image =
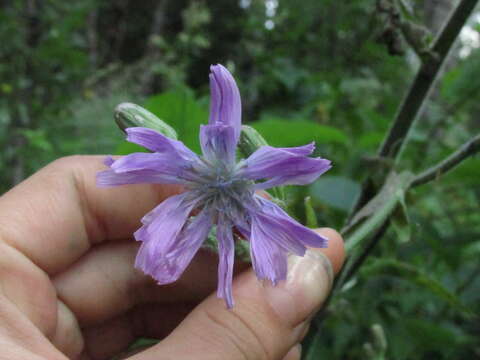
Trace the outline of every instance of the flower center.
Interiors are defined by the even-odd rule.
[[[196,170],[199,178],[192,186],[191,190],[195,192],[199,198],[202,198],[202,205],[221,212],[232,219],[236,216],[239,216],[244,210],[244,205],[250,201],[254,192],[253,181],[246,179],[239,174],[238,167],[230,167],[220,162],[213,164],[205,162],[201,168]]]

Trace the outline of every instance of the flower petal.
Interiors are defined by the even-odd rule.
[[[190,213],[197,203],[197,200],[190,200],[191,194],[187,192],[169,198],[163,202],[142,219],[144,225],[134,233],[136,240],[143,242],[137,255],[135,266],[155,278],[160,282],[166,281],[172,277],[167,273],[163,273],[159,267],[160,260],[164,258],[178,246],[178,236],[185,224]]]
[[[275,148],[277,149],[289,152],[290,153],[297,155],[301,155],[306,156],[311,155],[315,149],[315,143],[314,142],[301,146],[295,147],[279,148]]]
[[[151,170],[145,170],[133,171],[125,173],[117,173],[112,170],[106,170],[98,173],[97,172],[96,181],[97,186],[102,187],[107,187],[123,185],[134,184],[185,184],[185,180],[178,177],[159,173]]]
[[[255,198],[259,207],[254,214],[263,226],[269,227],[273,240],[280,244],[281,246],[298,255],[303,255],[304,250],[304,246],[308,246],[318,248],[322,248],[327,247],[328,239],[299,223],[290,216],[276,204],[259,196],[255,195]]]
[[[115,160],[114,160],[112,156],[110,156],[110,155],[106,157],[103,162],[104,164],[105,165],[109,167],[113,164]]]
[[[185,162],[178,166],[177,164],[173,163],[176,158],[157,153],[133,153],[120,158],[111,164],[111,169],[118,173],[122,173],[140,170],[150,170],[170,173],[183,170],[181,168],[188,168],[190,163]]]
[[[148,272],[156,279],[159,284],[167,284],[176,281],[186,269],[208,235],[212,225],[210,211],[204,208],[186,227],[178,236],[174,246],[169,249],[164,253],[159,253],[154,264],[145,268],[152,271]],[[138,254],[137,259],[137,264],[144,264],[148,257],[148,243],[144,242]]]
[[[147,183],[178,184],[184,184],[195,179],[195,175],[192,169],[195,161],[189,161],[182,159],[175,155],[156,153],[132,153],[117,160],[113,160],[108,157],[104,163],[110,166],[111,170],[104,171],[97,174],[97,186],[112,186],[128,184]]]
[[[235,159],[237,139],[235,139],[234,128],[228,125],[216,124],[218,125],[202,125],[200,128],[200,142],[203,154],[206,159],[212,161],[216,161],[217,159],[223,163],[228,164],[234,164]]]
[[[271,202],[256,195],[257,207],[249,209],[250,213],[251,225],[250,247],[252,264],[258,278],[261,279],[268,279],[275,285],[278,281],[285,280],[287,272],[287,254],[292,253],[302,257],[305,253],[306,249],[306,245],[314,247],[325,247],[327,240],[315,232],[303,226],[290,217],[279,207]]]
[[[239,90],[233,77],[230,73],[224,66],[217,64],[210,67],[211,72],[210,75],[211,102],[209,124],[218,124],[229,125],[234,128],[234,132],[235,142],[238,141],[241,129],[241,100]]]
[[[127,136],[127,141],[137,144],[157,153],[167,154],[172,157],[175,155],[183,159],[192,161],[196,159],[197,155],[189,149],[181,142],[167,137],[153,129],[138,127],[133,127],[125,129]]]
[[[295,148],[276,148],[269,146],[263,146],[253,153],[249,158],[245,160],[246,166],[243,170],[243,175],[252,180],[269,179],[268,181],[256,184],[255,189],[266,189],[274,186],[283,185],[304,185],[310,183],[323,173],[331,168],[331,163],[328,159],[306,157],[305,155],[313,150],[312,144]]]
[[[232,292],[233,271],[234,257],[234,243],[232,231],[232,225],[222,216],[220,216],[217,224],[217,235],[219,254],[218,279],[217,297],[225,299],[228,308],[232,308],[234,304]]]
[[[252,265],[258,279],[263,280],[268,278],[274,285],[279,281],[286,279],[287,271],[287,251],[271,238],[277,235],[276,234],[269,233],[270,229],[262,224],[262,222],[257,218],[253,216],[250,240],[250,253],[252,261]]]

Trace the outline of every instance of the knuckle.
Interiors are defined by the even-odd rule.
[[[53,189],[57,189],[66,186],[68,182],[68,187],[72,182],[78,181],[78,174],[77,170],[78,164],[81,164],[84,160],[84,156],[78,155],[68,156],[59,158],[55,160],[49,164],[41,171],[36,176],[42,176],[44,183],[48,183]],[[65,179],[68,179],[69,181],[65,183]]]
[[[87,156],[79,155],[69,155],[71,156],[67,156],[61,157],[57,159],[50,163],[47,167],[51,169],[55,169],[58,170],[67,168],[71,168],[73,165],[83,161],[86,157]]]
[[[101,156],[93,155],[68,155],[70,156],[61,157],[53,161],[45,167],[44,172],[52,177],[51,175],[57,175],[61,174],[63,176],[71,176],[75,178],[81,178],[83,173],[85,169],[89,169],[93,167],[97,167],[102,164],[101,160],[102,158]]]

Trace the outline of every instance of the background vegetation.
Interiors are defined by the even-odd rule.
[[[300,2],[281,0],[167,0],[119,1],[2,0],[0,10],[0,194],[53,159],[70,154],[127,153],[132,151],[112,120],[114,106],[123,101],[138,102],[172,125],[186,144],[196,149],[198,125],[208,119],[208,65],[219,62],[231,68],[240,86],[244,109],[243,120],[258,129],[272,146],[293,146],[316,140],[318,154],[332,160],[335,168],[309,187],[289,189],[289,205],[294,215],[305,221],[304,197],[309,196],[318,224],[344,229],[351,257],[326,311],[319,315],[304,345],[305,359],[475,359],[479,357],[480,257],[480,157],[471,156],[442,178],[437,168],[430,174],[429,183],[422,186],[418,176],[412,186],[410,173],[418,174],[445,158],[473,138],[462,154],[473,155],[479,149],[480,31],[480,13],[474,11],[468,16],[476,1],[424,0],[304,0]],[[456,5],[465,7],[452,39],[460,32],[428,97],[424,96],[448,48],[449,39],[434,40]],[[408,104],[411,111],[399,121],[398,110],[411,84],[415,84]],[[395,120],[409,131],[407,136],[395,130],[390,144],[382,141]],[[357,211],[372,199],[363,212]]]

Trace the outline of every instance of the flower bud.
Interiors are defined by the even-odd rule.
[[[248,157],[254,152],[262,146],[268,145],[265,139],[253,128],[244,124],[241,129],[240,139],[238,146],[240,151],[244,157]]]
[[[387,342],[383,328],[380,324],[374,324],[371,326],[371,330],[373,337],[373,341],[375,346],[379,351],[384,352],[386,351],[387,347]]]
[[[131,103],[121,103],[115,108],[114,118],[119,128],[124,132],[126,128],[133,127],[146,127],[157,131],[169,138],[177,139],[177,134],[175,130],[148,110],[138,105]]]
[[[304,198],[304,203],[306,218],[306,226],[310,228],[318,228],[318,224],[314,208],[310,196],[308,196]]]

